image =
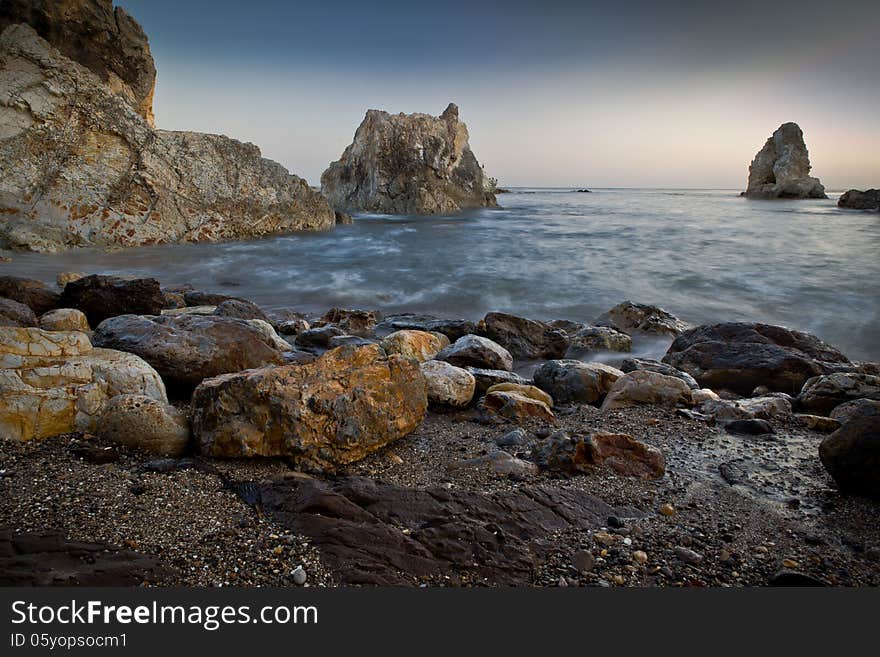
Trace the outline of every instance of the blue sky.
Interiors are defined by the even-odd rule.
[[[154,111],[162,128],[217,132],[258,144],[265,154],[317,185],[321,171],[341,154],[368,108],[439,114],[450,100],[457,103],[470,131],[472,148],[486,169],[506,185],[743,187],[749,160],[779,123],[794,120],[804,129],[815,173],[831,188],[880,185],[880,37],[880,2],[693,2],[476,2],[330,2],[117,0],[146,28],[159,72]]]

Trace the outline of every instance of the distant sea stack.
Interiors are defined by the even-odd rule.
[[[865,191],[851,189],[841,195],[838,201],[838,206],[844,208],[852,209],[880,211],[880,189],[869,189]]]
[[[451,103],[439,117],[420,113],[392,115],[385,111],[368,110],[351,143],[344,151],[339,161],[333,162],[321,176],[322,191],[335,209],[345,211],[364,211],[395,214],[431,214],[452,213],[467,208],[496,206],[493,181],[487,177],[468,144],[469,135],[465,124],[459,120],[458,106]]]
[[[107,0],[52,0],[25,2],[3,0],[0,46],[0,248],[53,252],[82,246],[116,247],[179,242],[239,239],[304,229],[329,229],[335,225],[335,214],[323,197],[277,163],[262,158],[258,147],[218,135],[158,130],[152,126],[152,87],[156,77],[146,37],[138,24]]]
[[[817,178],[809,176],[811,168],[808,151],[805,144],[801,128],[795,123],[788,122],[780,126],[766,142],[761,150],[757,153],[750,166],[747,190],[741,195],[752,198],[826,198],[824,187]]]

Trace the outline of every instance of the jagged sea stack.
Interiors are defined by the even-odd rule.
[[[459,119],[458,107],[451,103],[439,117],[420,113],[392,115],[384,111],[368,110],[351,143],[344,151],[339,161],[333,162],[321,176],[322,191],[336,210],[376,212],[394,214],[430,214],[451,213],[467,208],[497,206],[492,186],[469,146],[467,128]]]
[[[811,168],[808,151],[805,144],[801,128],[795,123],[788,122],[780,126],[766,142],[762,149],[757,153],[750,166],[747,190],[741,195],[752,198],[826,198],[824,187],[817,178],[809,176]]]
[[[155,72],[146,37],[138,24],[107,0],[0,0],[0,181],[0,248],[53,252],[80,246],[116,247],[178,242],[238,239],[294,230],[333,228],[336,216],[324,198],[279,164],[263,158],[258,147],[219,135],[158,130],[152,124],[152,94]]]

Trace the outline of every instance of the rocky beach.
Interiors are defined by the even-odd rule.
[[[879,191],[851,189],[832,199],[814,175],[802,127],[789,121],[774,131],[751,161],[745,191],[499,187],[476,157],[456,103],[437,115],[369,109],[342,154],[322,172],[320,190],[263,155],[258,146],[221,135],[160,129],[153,108],[157,70],[142,26],[110,0],[11,0],[0,5],[0,536],[0,586],[48,585],[117,586],[697,587],[880,586],[880,299],[876,293]]]

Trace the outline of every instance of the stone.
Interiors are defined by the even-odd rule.
[[[252,302],[242,299],[227,299],[216,306],[213,314],[223,317],[229,317],[247,320],[260,320],[267,323],[271,323],[269,318],[261,308]]]
[[[50,332],[35,328],[16,328],[0,327],[0,435],[20,441],[45,438],[76,431],[94,431],[108,401],[120,394],[141,394],[166,403],[167,398],[164,384],[156,371],[136,355],[110,350],[93,348],[86,335],[79,332]]]
[[[60,303],[63,307],[75,308],[83,312],[92,326],[96,326],[106,319],[115,316],[128,314],[145,315],[160,315],[165,305],[164,295],[161,289],[159,281],[153,278],[131,279],[112,276],[92,275],[78,279],[67,284],[61,296]]]
[[[336,218],[326,199],[280,165],[263,158],[258,148],[223,136],[155,129],[133,104],[126,101],[123,84],[114,76],[110,82],[70,58],[45,40],[29,25],[13,24],[0,33],[0,74],[4,82],[0,91],[0,167],[5,173],[0,179],[0,248],[55,252],[76,247],[117,247],[239,239],[299,230],[331,230]],[[64,20],[49,29],[67,44],[88,54],[91,34],[74,34],[89,25]],[[142,59],[118,52],[119,62],[136,67]]]
[[[89,69],[121,99],[131,105],[150,126],[154,124],[152,104],[155,86],[156,71],[146,35],[139,24],[120,7],[113,7],[113,0],[90,0],[34,2],[30,0],[4,0],[0,13],[0,32],[17,23],[29,24],[44,39],[66,57]]]
[[[223,294],[196,290],[188,289],[183,292],[183,295],[186,306],[199,307],[212,307],[212,313],[218,306],[227,301],[234,300],[244,301],[243,299]]]
[[[697,327],[684,333],[673,342],[663,359],[667,363],[693,376],[701,386],[716,390],[727,390],[746,396],[759,385],[766,385],[770,390],[798,394],[808,378],[853,366],[841,352],[810,334],[779,326],[751,323],[722,323]]]
[[[707,388],[691,389],[692,404],[699,405],[708,401],[719,401],[722,399],[715,392]]]
[[[518,478],[524,478],[538,473],[538,467],[533,463],[517,458],[502,450],[497,450],[486,455],[467,460],[450,463],[448,469],[453,471],[470,468],[486,468],[494,475]]]
[[[142,395],[129,395],[117,395],[107,403],[97,426],[97,435],[111,442],[165,456],[179,456],[185,452],[189,444],[190,434],[188,420],[184,414],[172,406],[159,400]]]
[[[341,347],[330,351],[310,364],[259,368],[207,379],[198,386],[192,397],[192,431],[202,454],[215,457],[285,456],[297,467],[329,471],[356,461],[413,431],[423,420],[427,407],[426,383],[417,363],[396,355],[385,356],[378,344],[365,347]]]
[[[824,187],[817,178],[809,176],[811,167],[801,128],[795,123],[788,122],[781,125],[766,142],[750,164],[747,190],[741,195],[752,198],[826,198]]]
[[[847,372],[839,372],[815,377],[806,381],[797,399],[797,403],[800,408],[810,411],[821,413],[828,413],[843,403],[859,399],[868,399],[880,402],[880,376]]]
[[[444,335],[442,339],[433,333],[417,330],[399,330],[388,335],[382,340],[381,345],[387,354],[399,354],[404,357],[414,359],[420,362],[428,361],[436,356],[444,347],[449,346],[449,341]]]
[[[57,292],[52,291],[41,281],[12,276],[0,276],[0,297],[6,298],[28,306],[38,316],[58,307],[60,296]]]
[[[801,424],[809,429],[822,433],[831,433],[837,430],[841,426],[841,422],[833,418],[808,414],[796,414],[795,417]]]
[[[776,433],[771,424],[767,420],[752,418],[746,419],[736,419],[725,423],[724,427],[727,432],[735,434],[756,435],[774,434]]]
[[[123,315],[105,320],[95,329],[92,340],[95,346],[110,348],[137,354],[155,368],[166,383],[177,392],[189,392],[205,378],[283,362],[282,350],[258,328],[243,320],[212,316],[188,315],[149,317],[130,315]]]
[[[595,563],[595,559],[591,552],[585,550],[581,550],[573,553],[571,560],[571,564],[576,571],[582,574],[588,573],[593,570]]]
[[[691,565],[697,565],[703,561],[703,556],[691,549],[681,546],[674,547],[675,556],[684,563]]]
[[[831,411],[830,417],[837,420],[842,424],[858,417],[873,415],[880,415],[880,401],[868,399],[856,399],[839,405]]]
[[[839,197],[837,205],[843,208],[862,210],[867,210],[880,211],[880,189],[869,189],[865,191],[850,189]]]
[[[259,330],[269,341],[275,348],[283,352],[288,352],[294,350],[294,347],[288,342],[280,337],[270,323],[266,321],[258,319],[245,320],[247,324]]]
[[[321,176],[321,191],[337,211],[360,211],[393,214],[437,214],[452,213],[467,208],[496,206],[496,200],[488,186],[488,180],[468,144],[468,132],[464,123],[460,122],[458,108],[451,102],[439,118],[419,113],[394,115],[378,110],[368,110],[351,143],[338,161],[331,163]]]
[[[510,382],[503,382],[494,385],[487,389],[486,394],[497,392],[513,392],[530,398],[543,403],[549,408],[554,407],[554,401],[550,395],[535,386]]]
[[[559,404],[600,404],[615,383],[623,374],[620,370],[600,363],[588,363],[568,359],[547,361],[535,371],[534,378],[535,385],[546,392]]]
[[[29,306],[14,300],[0,297],[0,326],[25,327],[34,327],[38,325],[37,316]]]
[[[528,443],[528,435],[524,429],[520,428],[516,428],[500,437],[494,442],[500,447],[516,447],[524,445]]]
[[[599,466],[606,466],[623,476],[645,479],[661,478],[665,473],[665,458],[660,450],[625,434],[597,432],[586,436],[570,436],[561,430],[534,446],[530,458],[538,464],[541,469],[554,473],[567,475],[588,472]]]
[[[692,404],[691,390],[685,382],[678,378],[644,370],[638,370],[622,376],[615,381],[604,400],[601,410],[608,410],[646,404],[674,407],[679,406],[688,406]]]
[[[542,401],[532,398],[521,392],[510,391],[487,392],[480,402],[479,407],[488,417],[499,418],[517,422],[522,422],[532,420],[539,420],[555,423],[555,417],[550,407]]]
[[[596,319],[595,324],[599,326],[608,326],[626,334],[639,333],[656,334],[675,338],[690,327],[690,326],[662,308],[645,304],[634,303],[628,300],[619,304]]]
[[[408,314],[388,315],[377,328],[377,330],[392,331],[410,329],[442,334],[453,342],[466,335],[476,334],[476,323],[462,319],[441,319],[433,316]]]
[[[186,306],[178,308],[166,308],[162,310],[161,314],[170,316],[189,315],[201,315],[203,316],[214,315],[214,311],[216,310],[216,306]]]
[[[67,283],[86,277],[88,273],[68,271],[57,274],[56,279],[56,285],[63,290]]]
[[[51,529],[32,532],[21,532],[8,528],[0,528],[0,587],[22,587],[29,586],[132,587],[174,581],[175,570],[161,559],[125,549],[118,549],[102,543],[91,543],[68,540],[63,532]]]
[[[341,335],[339,336],[334,336],[329,339],[327,347],[331,349],[341,346],[351,345],[352,346],[365,346],[373,344],[377,344],[376,340],[352,335]]]
[[[535,359],[562,358],[566,353],[568,342],[565,332],[539,321],[528,319],[506,313],[490,312],[477,324],[477,332],[507,349],[514,358]]]
[[[50,311],[39,318],[39,325],[43,330],[52,331],[78,331],[87,333],[91,331],[88,319],[84,313],[78,310],[71,308],[61,308],[56,310]]]
[[[512,383],[522,385],[528,385],[532,382],[517,374],[506,370],[500,370],[486,369],[474,367],[467,367],[465,368],[475,379],[475,397],[482,397],[490,387],[502,383]]]
[[[676,511],[673,505],[667,503],[662,505],[659,509],[660,514],[667,517],[671,517],[676,515]]]
[[[294,583],[299,586],[303,586],[307,580],[307,573],[300,565],[291,573],[291,577]]]
[[[692,390],[697,390],[701,388],[696,380],[689,374],[660,361],[648,359],[634,358],[627,358],[621,364],[619,369],[625,373],[641,370],[656,372],[667,376],[671,376],[682,379]]]
[[[277,330],[280,334],[285,335],[296,336],[310,329],[311,327],[309,322],[302,318],[297,318],[295,319],[291,319],[278,323]]]
[[[731,403],[744,410],[748,417],[768,420],[775,418],[785,418],[791,416],[792,412],[792,403],[787,398],[772,396],[763,396],[754,398],[738,400]]]
[[[345,335],[341,329],[332,325],[318,327],[307,329],[296,335],[295,344],[299,347],[306,349],[326,349],[329,345],[331,339]]]
[[[513,371],[513,357],[505,348],[491,340],[482,336],[472,335],[467,335],[460,338],[437,354],[436,359],[443,360],[460,367],[474,367],[483,369]]]
[[[880,499],[880,415],[864,415],[845,422],[839,429],[823,440],[819,447],[819,456],[824,466],[834,479],[841,492]]]
[[[608,516],[639,518],[645,514],[631,508],[610,506],[598,498],[580,490],[541,486],[522,485],[510,490],[489,492],[407,487],[360,477],[339,477],[330,481],[288,477],[260,485],[263,512],[274,522],[296,534],[308,537],[337,581],[344,585],[413,586],[423,582],[442,581],[452,584],[525,585],[535,583],[542,564],[550,560],[558,548],[553,536],[561,532],[576,534],[597,530]]]
[[[340,308],[333,308],[326,313],[316,325],[318,326],[327,325],[333,325],[340,329],[346,334],[364,337],[369,337],[373,336],[375,329],[380,318],[379,314],[373,311],[344,309]]]
[[[468,405],[474,397],[475,379],[467,370],[455,366],[443,361],[430,360],[421,364],[421,371],[426,381],[427,389],[427,395],[429,403],[442,406],[463,407]]]
[[[627,334],[610,327],[600,326],[588,326],[577,331],[569,336],[569,346],[564,358],[572,358],[593,351],[630,352],[632,347],[632,338]]]

